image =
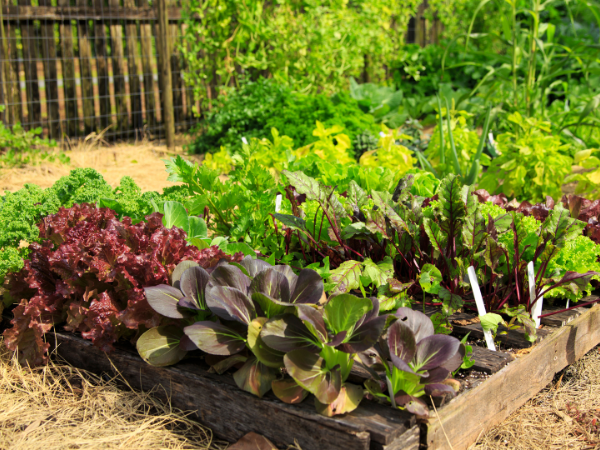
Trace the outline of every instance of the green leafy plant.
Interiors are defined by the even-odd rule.
[[[573,160],[570,154],[570,145],[562,144],[559,137],[552,133],[550,124],[534,119],[525,118],[518,113],[511,114],[508,118],[515,127],[515,131],[498,136],[497,143],[501,155],[493,160],[478,186],[492,193],[502,193],[509,197],[513,197],[534,202],[542,201],[548,196],[558,199],[562,194],[561,187],[566,175],[570,173]]]
[[[374,357],[375,363],[371,368],[371,373],[375,377],[365,384],[373,397],[384,399],[391,403],[393,408],[405,409],[412,413],[422,417],[428,417],[427,405],[419,398],[425,395],[434,396],[455,396],[460,386],[459,382],[450,378],[451,373],[461,366],[465,352],[465,348],[458,339],[444,334],[434,334],[434,327],[431,321],[426,315],[408,308],[400,308],[394,316],[398,319],[388,329],[386,341],[380,347],[383,353]],[[385,378],[381,379],[375,370],[382,368],[385,370]]]

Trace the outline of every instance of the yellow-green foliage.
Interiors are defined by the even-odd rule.
[[[600,198],[600,150],[596,149],[586,149],[575,154],[574,161],[575,165],[580,167],[582,171],[578,173],[572,174],[565,178],[565,183],[572,182],[577,182],[575,194],[579,195],[583,195],[587,198],[592,199],[596,199]]]
[[[361,157],[359,162],[361,166],[372,167],[386,167],[397,171],[402,175],[412,168],[415,161],[412,156],[412,152],[404,146],[396,144],[396,140],[409,138],[395,130],[391,130],[384,126],[383,127],[384,132],[382,137],[380,137],[377,149],[365,152]]]
[[[562,195],[561,187],[566,176],[570,173],[573,160],[569,154],[570,146],[562,144],[559,136],[552,134],[550,123],[532,118],[525,118],[516,112],[508,116],[508,120],[513,124],[515,131],[501,134],[497,139],[497,145],[501,155],[493,160],[478,186],[492,193],[503,193],[510,198],[514,197],[522,201],[527,200],[533,203],[543,201],[547,195],[557,199]]]

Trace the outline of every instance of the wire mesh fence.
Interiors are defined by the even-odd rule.
[[[0,67],[0,104],[6,106],[1,119],[7,124],[21,123],[25,130],[40,128],[43,135],[56,140],[75,139],[94,132],[103,133],[106,140],[155,139],[165,137],[161,90],[162,82],[159,68],[163,57],[169,58],[172,76],[173,110],[176,131],[186,131],[195,122],[194,107],[199,108],[192,91],[183,81],[186,64],[176,44],[183,31],[181,20],[182,0],[166,0],[169,16],[169,48],[166,55],[160,54],[157,38],[159,30],[154,0],[0,0],[1,26]],[[436,41],[441,27],[438,20],[432,20],[429,28],[423,14],[428,5],[425,0],[416,17],[410,20],[406,41],[424,45]]]
[[[3,67],[1,71],[3,86],[0,103],[6,105],[3,120],[10,124],[20,122],[25,129],[42,128],[43,134],[54,139],[73,138],[105,130],[105,139],[159,138],[164,135],[159,64],[163,56],[157,50],[158,28],[156,10],[149,0],[2,0],[3,43],[0,49]],[[170,47],[166,57],[170,58],[172,77],[173,107],[176,130],[181,131],[188,129],[193,120],[193,93],[183,82],[184,63],[175,44],[182,31],[180,22],[181,6],[174,2],[168,2]]]

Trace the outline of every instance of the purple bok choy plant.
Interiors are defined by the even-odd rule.
[[[285,354],[284,359],[285,370],[290,377],[273,381],[272,388],[277,397],[287,403],[299,403],[311,392],[315,397],[315,405],[318,412],[327,416],[331,416],[352,411],[358,406],[364,395],[363,388],[346,382],[353,365],[355,355],[370,348],[377,343],[389,319],[387,315],[379,316],[379,301],[375,298],[361,298],[348,294],[341,294],[330,298],[322,309],[312,305],[297,305],[294,312],[270,319],[265,325],[261,336],[266,345]]]
[[[302,269],[297,276],[289,266],[272,266],[264,261],[247,257],[239,263],[221,265],[214,269],[207,280],[204,297],[206,306],[214,316],[200,320],[185,327],[183,332],[196,347],[209,354],[226,357],[212,365],[213,369],[219,373],[243,363],[233,376],[238,387],[257,396],[261,397],[271,389],[271,384],[277,377],[284,365],[284,353],[265,345],[261,335],[265,324],[268,320],[294,310],[296,305],[310,305],[317,304],[323,295],[323,282],[318,273],[310,269]]]
[[[206,308],[205,295],[205,288],[209,279],[209,273],[193,261],[182,261],[175,268],[171,276],[171,286],[163,284],[144,288],[147,301],[151,308],[169,320],[163,320],[163,325],[152,328],[143,333],[138,340],[136,346],[139,354],[147,363],[157,366],[166,366],[174,364],[184,358],[187,352],[196,348],[184,334],[183,329],[185,325],[211,316],[211,312]]]
[[[428,416],[427,405],[419,398],[425,396],[455,396],[460,386],[459,382],[449,377],[462,364],[465,352],[465,348],[457,338],[442,334],[434,334],[434,326],[431,320],[423,313],[407,308],[399,308],[395,314],[397,320],[389,327],[386,338],[380,344],[381,355],[360,355],[363,361],[369,360],[368,368],[373,378],[364,383],[368,391],[376,398],[389,401],[394,408],[405,409],[414,414],[424,417]]]

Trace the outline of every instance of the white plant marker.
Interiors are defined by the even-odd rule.
[[[530,302],[534,300],[536,295],[535,292],[535,279],[534,266],[533,262],[529,262],[527,266],[528,277],[529,281]],[[543,296],[539,297],[533,306],[531,311],[532,317],[536,324],[536,327],[539,327],[541,322],[540,316],[542,312],[543,300]]]
[[[566,308],[567,310],[570,306],[570,301],[571,300],[567,299]]]
[[[379,134],[381,138],[384,138],[385,137],[385,133],[382,131],[380,131]]]
[[[243,144],[248,145],[248,141],[247,141],[246,137],[242,137],[242,140]]]
[[[475,270],[473,266],[468,267],[468,274],[469,278],[472,288],[478,312],[479,316],[484,316],[486,313],[485,307],[481,292],[478,283]],[[484,330],[484,335],[488,349],[496,352],[496,348],[493,340],[493,336],[490,330]]]
[[[276,200],[275,211],[277,213],[280,211],[281,207],[282,200],[282,196],[283,195],[279,194],[276,196]]]

